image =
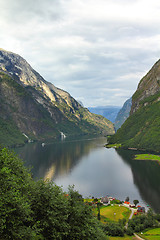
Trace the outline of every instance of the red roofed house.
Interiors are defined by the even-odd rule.
[[[145,207],[138,207],[137,212],[145,213]]]

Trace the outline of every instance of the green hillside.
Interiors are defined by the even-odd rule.
[[[7,146],[20,145],[28,141],[33,140],[43,141],[55,138],[60,138],[62,133],[67,137],[91,134],[102,135],[114,134],[115,130],[113,124],[107,119],[99,115],[90,113],[88,109],[83,107],[67,92],[55,86],[51,83],[47,81],[37,72],[33,69],[27,61],[20,56],[14,53],[0,49],[0,144]]]
[[[47,139],[60,137],[60,132],[64,132],[68,136],[90,134],[113,134],[114,132],[113,124],[110,121],[99,115],[93,114],[86,109],[80,106],[76,107],[76,102],[71,96],[70,98],[72,102],[72,108],[64,101],[62,99],[60,103],[56,102],[52,102],[43,94],[34,88],[30,86],[25,87],[17,81],[7,74],[0,71],[0,144],[7,146],[15,146],[23,144],[30,139],[43,141]],[[43,102],[43,104],[41,104],[36,100],[35,96]]]
[[[120,143],[125,147],[129,147],[134,148],[151,150],[156,151],[160,151],[160,103],[158,100],[160,96],[160,92],[156,94],[148,97],[141,101],[139,109],[133,114],[131,115],[117,132],[115,135],[110,138],[109,142],[112,143]]]

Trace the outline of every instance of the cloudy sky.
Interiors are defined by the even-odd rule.
[[[83,102],[86,107],[91,106],[98,106],[113,105],[122,106],[125,100],[131,97],[135,91],[140,80],[160,57],[160,0],[47,0],[0,0],[0,48],[14,52],[19,54],[27,60],[33,68],[41,74],[46,80],[51,82],[56,86],[68,91],[73,97]]]

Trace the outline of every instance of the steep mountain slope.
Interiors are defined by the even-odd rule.
[[[80,105],[70,94],[56,87],[52,84],[44,80],[23,58],[18,55],[1,49],[0,52],[0,131],[0,144],[10,145],[23,143],[29,139],[38,140],[49,138],[58,137],[62,131],[67,135],[92,134],[98,134],[102,133],[107,134],[114,134],[114,129],[113,124],[108,120],[100,116],[91,113]]]
[[[147,105],[147,101],[145,99],[156,94],[160,92],[160,60],[158,61],[157,61],[151,69],[141,80],[138,86],[138,88],[137,90],[132,97],[132,101],[131,114],[132,114],[137,111],[140,107],[145,106]],[[144,102],[142,101],[144,100]]]
[[[114,122],[116,118],[117,114],[121,108],[122,107],[114,106],[99,106],[97,107],[88,107],[89,111],[93,113],[98,114],[103,116],[112,122]]]
[[[158,61],[140,82],[136,91],[132,98],[132,105],[130,115],[126,121],[113,137],[112,136],[109,143],[122,143],[123,146],[128,147],[135,147],[135,148],[151,150],[156,151],[160,151],[160,61]]]
[[[129,99],[125,102],[123,106],[118,113],[114,123],[116,131],[117,130],[118,130],[126,120],[129,116],[131,108],[132,102],[132,98]]]

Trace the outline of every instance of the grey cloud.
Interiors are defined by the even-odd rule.
[[[14,52],[18,53],[23,57],[47,80],[69,92],[74,98],[82,100],[85,106],[108,105],[123,105],[124,101],[132,95],[136,89],[139,81],[159,57],[160,47],[158,44],[160,40],[159,30],[160,20],[151,16],[144,13],[142,8],[141,13],[136,19],[136,4],[145,2],[141,0],[134,1],[122,0],[101,0],[97,2],[90,0],[44,0],[46,1],[38,0],[0,0],[1,13],[0,18],[1,33],[0,37],[1,47]],[[115,4],[117,12],[109,13],[108,4]],[[122,12],[125,7],[131,11],[134,7],[134,13],[132,17],[126,11]],[[139,20],[142,15],[141,21]]]
[[[0,0],[0,5],[3,10],[5,16],[7,17],[6,20],[11,21],[12,21],[17,24],[23,24],[27,21],[31,21],[32,19],[37,18],[43,20],[56,20],[61,17],[62,10],[61,6],[60,1],[56,0],[44,0],[46,1],[39,0],[13,0],[15,1],[9,0]]]

